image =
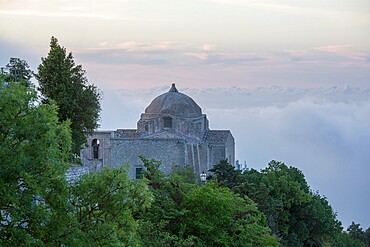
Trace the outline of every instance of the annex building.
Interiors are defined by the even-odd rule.
[[[235,145],[234,138],[229,130],[210,130],[207,116],[203,114],[201,109],[192,98],[180,92],[176,88],[174,83],[169,91],[156,97],[149,105],[142,114],[137,123],[137,129],[118,129],[114,131],[96,131],[87,139],[89,146],[81,151],[81,157],[83,166],[88,167],[90,172],[101,171],[103,166],[114,167],[127,163],[131,164],[129,172],[131,177],[136,177],[143,170],[143,165],[138,156],[142,155],[149,159],[161,160],[162,164],[160,170],[166,173],[170,173],[174,166],[183,167],[188,165],[194,169],[194,174],[199,175],[204,172],[205,173],[221,160],[227,159],[230,164],[235,164]]]

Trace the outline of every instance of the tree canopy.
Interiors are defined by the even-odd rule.
[[[5,66],[8,71],[7,78],[8,76],[7,81],[12,82],[18,82],[23,84],[26,86],[31,86],[32,83],[31,83],[30,79],[32,78],[33,74],[32,70],[30,69],[28,64],[26,61],[19,58],[15,58],[11,57],[9,63]]]
[[[116,169],[106,169],[101,173],[86,174],[72,185],[68,185],[66,179],[71,143],[69,120],[60,123],[58,119],[57,108],[55,104],[39,104],[36,90],[21,83],[9,83],[0,80],[0,235],[0,246],[138,246],[140,242],[137,232],[138,223],[133,215],[151,204],[151,194],[145,180],[137,180],[129,179],[126,166]]]
[[[152,194],[144,180],[135,180],[128,177],[127,166],[123,166],[115,169],[104,168],[103,172],[87,174],[70,187],[70,197],[69,202],[73,209],[73,218],[69,227],[73,230],[65,243],[70,246],[140,246],[140,240],[138,233],[139,224],[134,215],[147,208],[151,205]]]
[[[133,215],[151,205],[151,194],[145,180],[133,180],[128,177],[127,166],[116,169],[105,169],[100,173],[87,174],[73,184],[68,186],[65,177],[67,166],[66,162],[69,152],[70,137],[68,122],[59,125],[55,106],[42,105],[29,107],[28,97],[32,98],[31,90],[26,90],[19,84],[12,84],[5,90],[0,86],[0,127],[1,131],[0,140],[0,208],[1,217],[0,224],[0,246],[135,246],[140,246],[140,239],[137,232],[139,224]]]
[[[38,71],[35,76],[39,83],[39,88],[44,98],[44,103],[51,100],[55,101],[59,109],[58,114],[60,121],[64,121],[68,119],[71,121],[72,139],[72,151],[75,155],[79,155],[81,148],[86,142],[87,137],[92,131],[98,127],[99,114],[101,110],[100,102],[102,94],[95,85],[88,84],[86,74],[81,65],[76,65],[72,53],[66,53],[66,49],[58,44],[58,40],[52,36],[50,44],[50,50],[47,57],[41,59],[42,63],[38,67]]]
[[[213,167],[213,171],[215,176],[221,185],[230,187],[235,193],[247,196],[253,200],[261,211],[266,215],[269,226],[274,234],[280,238],[284,246],[320,246],[334,241],[342,231],[341,223],[337,220],[336,215],[325,197],[321,196],[318,192],[313,192],[308,185],[302,172],[298,169],[294,167],[288,167],[283,162],[271,161],[266,168],[259,172],[253,169],[241,173],[237,171],[232,171],[233,166],[221,162]]]
[[[348,234],[350,238],[357,242],[357,245],[361,246],[361,244],[365,246],[370,246],[370,226],[367,230],[363,230],[360,224],[356,224],[355,222],[352,222],[350,226],[347,229]]]
[[[0,83],[0,197],[0,246],[34,246],[55,245],[59,242],[61,236],[67,232],[67,226],[63,222],[67,222],[67,184],[64,177],[67,168],[66,159],[69,153],[71,140],[70,141],[69,122],[58,123],[57,110],[55,105],[38,105],[36,91],[19,83]]]
[[[213,182],[209,182],[203,185],[198,183],[193,176],[193,182],[189,182],[189,176],[184,176],[181,174],[188,174],[175,172],[169,175],[165,175],[158,170],[160,163],[159,161],[142,159],[147,170],[144,173],[150,187],[154,196],[152,206],[138,215],[142,226],[140,229],[143,246],[278,246],[277,239],[270,235],[270,231],[267,226],[265,217],[257,208],[254,202],[246,197],[240,197],[227,188],[220,187]]]

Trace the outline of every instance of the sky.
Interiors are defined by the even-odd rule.
[[[18,57],[27,61],[32,70],[36,71],[42,57],[47,57],[51,35],[57,37],[60,44],[73,54],[77,64],[81,64],[86,71],[89,82],[98,86],[104,94],[102,102],[101,129],[134,128],[141,114],[154,97],[169,90],[171,83],[175,82],[178,90],[192,97],[207,115],[212,129],[230,129],[236,140],[236,159],[252,168],[262,169],[272,160],[282,161],[303,171],[312,189],[327,197],[345,227],[354,221],[366,228],[370,227],[370,183],[369,179],[370,169],[370,0],[219,0],[108,0],[104,1],[82,0],[0,0],[0,66],[5,66],[11,57]]]

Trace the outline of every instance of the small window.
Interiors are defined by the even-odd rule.
[[[93,139],[92,142],[92,147],[93,157],[94,159],[98,159],[99,157],[99,146],[100,144],[98,139]]]
[[[145,131],[148,131],[149,129],[149,128],[148,124],[145,124]]]
[[[142,168],[138,167],[136,169],[136,179],[141,179],[142,177]]]
[[[163,118],[164,122],[164,128],[172,128],[172,118],[170,117],[165,117]]]

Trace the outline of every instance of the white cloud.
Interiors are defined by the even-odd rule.
[[[214,51],[217,47],[217,45],[213,44],[204,44],[201,46],[201,50],[205,51],[206,52],[210,52]]]
[[[339,45],[321,46],[304,49],[293,49],[280,51],[244,52],[240,51],[236,52],[229,52],[222,49],[213,44],[202,44],[200,47],[195,44],[166,41],[154,42],[140,42],[131,41],[121,43],[101,42],[98,46],[75,51],[86,56],[99,54],[100,57],[106,55],[108,60],[110,56],[117,55],[128,52],[133,56],[137,55],[133,62],[137,64],[137,58],[146,59],[155,53],[158,59],[168,60],[168,53],[172,54],[170,62],[173,64],[183,64],[184,58],[188,57],[197,59],[206,64],[212,64],[216,63],[229,66],[250,64],[252,62],[263,62],[254,65],[261,67],[278,67],[285,66],[296,70],[294,63],[309,63],[315,66],[346,67],[356,66],[359,67],[367,66],[367,62],[370,50],[370,46],[362,45]],[[196,64],[200,61],[192,60],[185,60],[187,65]]]
[[[289,1],[271,0],[203,0],[205,1],[245,8],[255,8],[266,11],[271,11],[279,13],[283,13],[293,15],[304,15],[324,19],[338,20],[346,16],[352,16],[357,23],[370,23],[370,14],[369,9],[370,5],[368,1],[358,0],[341,1],[341,4],[334,0],[330,0],[322,1],[318,0],[304,1],[297,1],[293,0]]]
[[[302,170],[312,188],[327,196],[334,208],[339,214],[339,218],[347,226],[353,221],[362,223],[365,227],[369,225],[370,217],[364,215],[361,209],[365,206],[370,208],[370,200],[363,197],[370,188],[368,181],[370,155],[368,151],[370,144],[370,110],[370,100],[359,104],[341,102],[337,103],[329,101],[318,103],[306,99],[292,102],[282,107],[270,106],[258,108],[250,108],[232,112],[224,111],[212,111],[213,121],[224,121],[222,125],[231,126],[237,142],[239,157],[243,160],[242,156],[252,167],[261,168],[265,166],[269,160],[273,159],[283,161]],[[348,209],[345,200],[350,200],[352,204]],[[226,123],[224,119],[233,119]]]
[[[24,16],[28,17],[55,18],[60,18],[62,17],[71,18],[75,17],[83,19],[91,19],[117,21],[160,21],[164,20],[157,15],[139,14],[136,6],[141,6],[134,3],[136,1],[128,0],[112,0],[104,2],[93,0],[77,0],[79,1],[71,0],[56,1],[38,0],[22,0],[18,1],[8,1],[5,3],[0,4],[0,15],[12,17],[20,17]]]
[[[187,46],[184,44],[173,42],[168,41],[156,42],[149,43],[143,42],[139,42],[131,41],[129,42],[120,43],[116,44],[113,44],[109,42],[104,42],[100,43],[98,47],[94,48],[89,48],[88,51],[115,50],[122,50],[132,52],[141,52],[139,53],[148,52],[162,52],[174,50],[179,50]]]

